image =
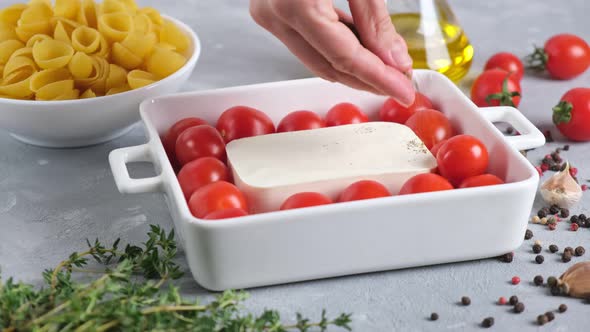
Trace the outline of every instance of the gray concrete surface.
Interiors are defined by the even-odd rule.
[[[580,258],[568,264],[559,262],[556,255],[545,253],[546,261],[541,265],[535,264],[531,249],[532,241],[528,241],[517,251],[514,263],[506,264],[493,259],[316,281],[250,290],[251,296],[246,307],[254,311],[276,307],[290,320],[297,311],[316,318],[323,307],[333,314],[343,311],[353,313],[353,326],[355,331],[408,331],[475,330],[484,317],[495,316],[494,330],[551,331],[584,331],[590,323],[589,305],[574,299],[551,297],[546,289],[532,286],[531,281],[534,275],[558,275]],[[84,248],[84,238],[113,239],[120,236],[125,241],[142,241],[149,223],[157,223],[169,228],[172,224],[162,196],[153,194],[123,196],[117,192],[107,162],[107,155],[112,149],[144,143],[144,132],[139,126],[129,134],[109,143],[84,149],[50,150],[24,145],[10,138],[6,132],[0,132],[0,265],[4,277],[12,276],[24,281],[40,283],[42,270],[55,264],[72,251]],[[141,5],[151,5],[188,23],[200,34],[203,42],[202,57],[186,90],[190,90],[306,77],[310,74],[280,43],[255,25],[249,17],[246,0],[206,0],[155,1],[140,0]],[[475,76],[487,58],[496,51],[511,51],[523,56],[530,51],[532,43],[540,44],[553,33],[575,32],[590,41],[590,24],[587,18],[587,0],[553,1],[485,1],[452,0],[451,4],[475,47],[476,55],[470,76]],[[564,92],[573,86],[590,86],[590,71],[577,79],[565,82],[550,81],[542,77],[527,76],[523,82],[524,96],[521,111],[542,128],[550,125],[550,109]],[[583,245],[590,249],[590,231],[569,232],[564,222],[553,233],[536,224],[529,227],[546,246],[554,242],[561,247]],[[563,155],[580,168],[580,179],[590,178],[590,145],[573,143],[571,151]],[[508,307],[494,305],[497,297],[517,294],[526,305],[526,311],[519,315],[510,312]],[[541,328],[533,323],[537,315],[556,308],[562,302],[571,307],[567,313],[558,315],[556,320]],[[186,296],[211,297],[188,276],[180,280]],[[530,153],[528,158],[535,162],[559,143],[554,143]],[[581,205],[573,212],[590,214],[590,196],[585,194]],[[463,294],[472,297],[472,306],[462,308],[457,303]],[[514,274],[523,278],[521,285],[513,286],[508,283]],[[431,322],[426,319],[434,310],[440,314],[440,321]],[[146,166],[134,170],[140,176],[153,172]],[[443,236],[424,229],[425,236]],[[12,2],[2,0],[0,7]]]

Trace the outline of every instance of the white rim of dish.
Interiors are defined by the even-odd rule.
[[[163,18],[172,22],[183,30],[188,35],[191,40],[193,48],[193,51],[185,64],[175,72],[164,78],[155,82],[140,88],[118,93],[111,95],[100,96],[91,98],[64,100],[47,100],[43,101],[6,98],[0,97],[0,102],[24,105],[36,105],[45,104],[58,105],[73,104],[75,103],[80,104],[91,103],[95,101],[102,101],[134,93],[138,93],[140,91],[150,89],[157,85],[167,81],[172,80],[178,76],[182,75],[183,70],[194,65],[199,57],[201,50],[201,45],[200,40],[196,32],[186,24],[179,20],[167,15],[162,15]]]

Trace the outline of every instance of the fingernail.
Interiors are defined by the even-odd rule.
[[[411,69],[413,63],[412,59],[405,48],[398,44],[394,44],[392,52],[391,50],[391,56],[393,59],[397,64],[399,68],[397,69],[403,70],[401,71],[405,72]]]

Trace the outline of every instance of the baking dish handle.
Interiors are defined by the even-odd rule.
[[[520,135],[504,137],[506,141],[517,150],[526,150],[539,147],[545,145],[545,137],[541,131],[533,124],[519,111],[516,108],[507,106],[499,106],[495,107],[486,107],[480,108],[481,114],[489,121],[493,123],[500,122],[505,122],[512,126],[516,130],[520,133]]]
[[[135,193],[156,192],[161,190],[163,181],[161,175],[147,178],[135,179],[131,178],[126,165],[131,162],[153,162],[151,156],[148,143],[143,145],[135,146],[117,149],[112,151],[109,155],[109,161],[113,175],[115,181],[118,189],[122,193]]]

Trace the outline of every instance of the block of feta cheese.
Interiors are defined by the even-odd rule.
[[[302,131],[281,133],[245,138],[232,141],[226,146],[228,160],[236,185],[246,196],[251,214],[277,210],[287,198],[296,193],[310,191],[323,193],[336,202],[340,193],[349,185],[359,180],[368,179],[378,181],[387,187],[393,194],[397,194],[405,181],[416,174],[429,172],[436,168],[436,160],[433,156],[411,129],[404,125],[386,122],[369,122]]]

